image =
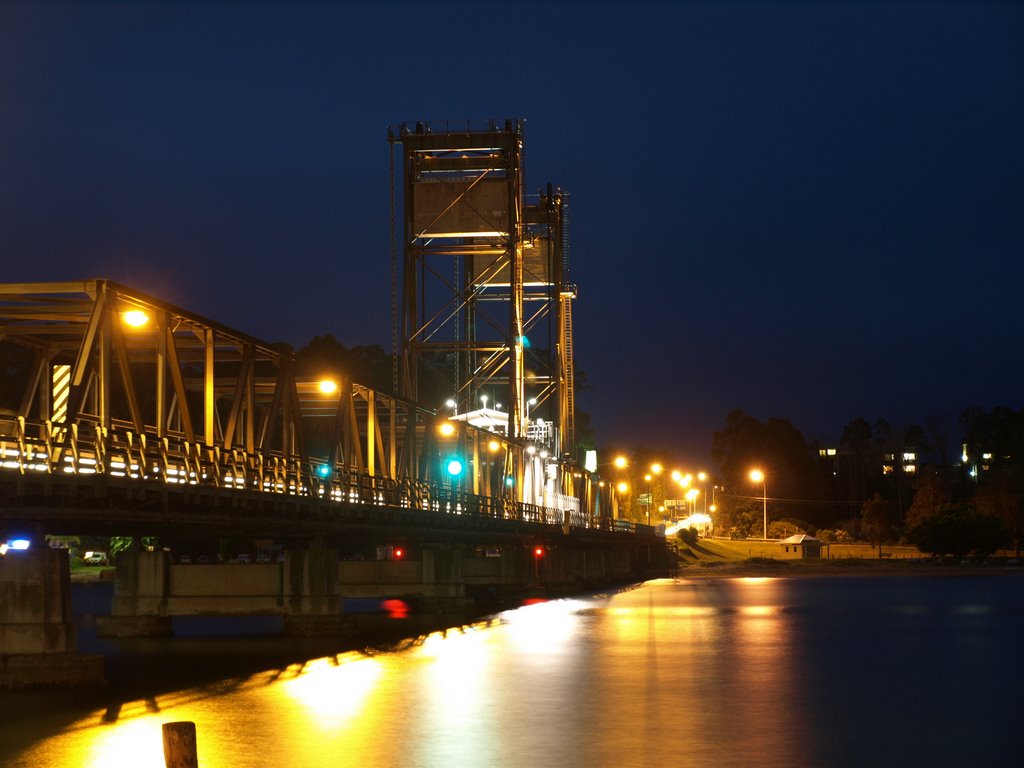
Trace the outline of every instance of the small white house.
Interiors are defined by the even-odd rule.
[[[781,557],[784,559],[821,559],[822,542],[814,537],[806,534],[796,534],[780,541],[782,552]]]

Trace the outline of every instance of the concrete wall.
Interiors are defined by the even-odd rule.
[[[0,558],[0,688],[39,686],[96,684],[104,679],[103,657],[77,653],[74,627],[71,620],[69,559],[67,551],[40,547],[22,551],[13,551]]]
[[[12,551],[0,559],[0,654],[64,653],[75,650],[75,633],[71,618],[68,550],[53,550],[43,547],[20,551]]]

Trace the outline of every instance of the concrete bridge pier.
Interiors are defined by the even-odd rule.
[[[284,621],[285,634],[296,636],[325,635],[337,635],[352,631],[355,624],[342,615],[342,598],[338,590],[339,572],[339,558],[337,549],[314,547],[307,549],[285,550],[282,579],[282,600],[285,604]]]
[[[118,554],[115,559],[115,578],[114,595],[110,617],[97,617],[97,637],[159,637],[173,635],[171,619],[167,609],[167,599],[169,591],[171,558],[169,553],[162,551],[126,551]]]
[[[548,547],[536,563],[536,580],[545,587],[560,589],[585,588],[623,581],[637,576],[636,559],[628,548],[620,547],[591,548],[568,546]]]
[[[0,559],[0,688],[45,685],[68,685],[96,683],[104,679],[102,656],[78,653],[70,603],[70,568],[67,550],[35,547],[22,551],[11,551]]]
[[[173,565],[169,553],[161,551],[121,552],[115,560],[115,592],[110,616],[97,618],[97,635],[101,637],[156,637],[173,635],[172,622],[174,616],[229,615],[279,615],[284,617],[284,632],[293,635],[338,634],[350,629],[351,623],[342,616],[341,597],[338,588],[338,552],[332,549],[312,548],[304,550],[286,550],[283,564],[253,565],[227,564],[193,565]]]
[[[424,611],[443,613],[456,612],[472,606],[474,601],[466,596],[466,582],[463,569],[466,554],[462,548],[446,546],[426,547],[421,550],[422,596],[421,600]]]

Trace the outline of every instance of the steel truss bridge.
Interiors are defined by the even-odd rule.
[[[0,532],[22,524],[61,533],[107,532],[133,534],[189,530],[225,535],[307,533],[400,528],[508,536],[560,531],[602,540],[630,535],[653,536],[653,529],[613,520],[588,475],[566,464],[540,457],[526,441],[446,418],[411,401],[345,379],[328,383],[298,374],[294,354],[110,280],[0,285],[0,359],[5,367],[0,392]],[[449,456],[459,456],[466,470],[455,478],[443,470]],[[544,491],[547,481],[554,489],[572,488],[572,495]]]

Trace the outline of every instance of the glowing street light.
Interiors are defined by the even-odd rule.
[[[619,469],[625,469],[628,465],[628,460],[625,456],[619,455],[614,459],[613,463],[615,467]]]
[[[130,310],[122,313],[122,319],[125,324],[135,328],[139,328],[147,324],[149,320],[149,315],[145,312],[141,310]]]
[[[767,519],[766,486],[766,477],[764,472],[759,469],[752,469],[749,474],[750,480],[756,483],[758,482],[762,483],[763,497],[763,538],[767,540]]]
[[[690,488],[686,493],[686,498],[690,503],[690,515],[695,514],[695,501],[699,494],[700,496],[700,491],[695,488]]]
[[[644,479],[646,482],[647,493],[646,495],[647,499],[645,504],[647,524],[649,527],[650,523],[651,508],[653,500],[651,484],[652,478],[652,474],[648,473],[644,475]],[[659,466],[659,470],[661,465],[652,465],[655,466]]]
[[[338,384],[334,380],[324,379],[318,382],[318,388],[321,393],[329,395],[335,393],[338,389]]]

